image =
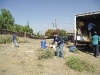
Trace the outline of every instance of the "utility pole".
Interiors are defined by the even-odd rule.
[[[56,18],[54,24],[52,21],[53,27],[53,29],[57,29]]]
[[[54,30],[54,23],[52,21],[53,27]]]
[[[57,29],[56,18],[55,20],[55,23],[56,31]]]

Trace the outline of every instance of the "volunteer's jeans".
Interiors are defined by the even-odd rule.
[[[14,47],[14,42],[16,45],[17,46],[18,46],[18,42],[17,44],[16,39],[15,39],[13,40],[12,41],[12,47]]]
[[[56,48],[57,53],[57,57],[59,57],[59,50],[61,53],[61,57],[64,58],[64,52],[63,51],[64,43],[60,43],[62,44],[58,44],[58,46]]]
[[[99,56],[99,46],[97,45],[93,45],[94,56],[96,57]]]

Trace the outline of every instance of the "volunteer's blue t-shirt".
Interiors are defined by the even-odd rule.
[[[91,42],[92,40],[92,45],[98,45],[99,37],[98,35],[94,35],[93,37],[92,35]]]

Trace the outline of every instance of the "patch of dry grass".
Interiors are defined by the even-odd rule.
[[[40,55],[43,50],[43,52],[47,50],[45,50],[37,49],[41,46],[40,44],[41,40],[37,40],[24,38],[18,38],[21,40],[25,39],[29,41],[31,43],[20,43],[19,46],[20,44],[19,48],[15,47],[13,48],[12,49],[11,44],[0,44],[0,61],[1,59],[0,64],[0,75],[100,75],[100,60],[97,58],[95,58],[91,55],[89,55],[83,52],[78,53],[80,54],[75,54],[71,52],[69,52],[68,47],[67,49],[65,45],[64,47],[65,55],[65,59],[55,58],[48,58],[46,59],[42,58],[45,60],[38,60],[38,56],[37,55],[39,54],[37,54],[40,50]],[[65,66],[66,60],[68,60],[69,56],[73,56],[71,55],[75,55],[80,57],[80,59],[84,59],[83,58],[87,61],[88,59],[88,64],[93,63],[94,66],[95,66],[94,64],[96,64],[97,67],[96,68],[97,71],[90,73],[92,72],[84,71],[81,72],[75,71],[72,69],[68,67],[68,65]],[[53,40],[46,40],[47,45],[51,41]],[[50,48],[50,52],[51,52],[51,50],[54,55],[54,50]],[[49,54],[49,52],[45,53],[48,54]]]

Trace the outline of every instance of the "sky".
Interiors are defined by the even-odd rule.
[[[29,22],[29,26],[34,30],[34,33],[36,33],[40,31],[42,33],[44,33],[47,29],[51,29],[54,28],[55,30],[55,27],[53,27],[53,23],[55,23],[55,18],[56,20],[57,28],[60,29],[70,30],[74,30],[74,25],[75,27],[74,20],[76,14],[77,14],[89,12],[96,11],[100,10],[100,0],[0,0],[0,9],[2,9],[4,8],[10,11],[15,20],[15,23],[21,25],[27,25],[27,21]],[[1,13],[1,10],[0,11]]]

